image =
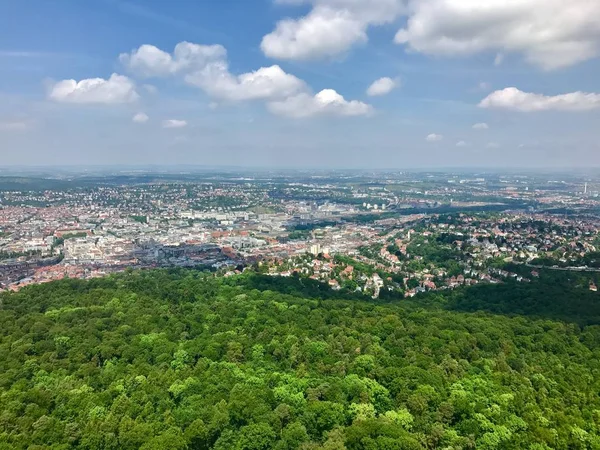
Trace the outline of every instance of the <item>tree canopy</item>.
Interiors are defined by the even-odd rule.
[[[0,295],[0,449],[132,449],[347,450],[430,449],[600,449],[600,326],[566,318],[522,315],[512,306],[528,301],[523,296],[488,310],[506,314],[477,311],[498,287],[443,294],[422,300],[385,303],[349,298],[291,278],[267,281],[256,275],[221,278],[195,271],[158,270],[132,272],[88,281],[66,280]],[[564,288],[564,303],[595,301]],[[585,314],[585,305],[580,304],[572,314]],[[497,296],[512,298],[508,289]]]

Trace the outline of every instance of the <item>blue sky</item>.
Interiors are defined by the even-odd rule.
[[[587,0],[298,0],[143,1],[0,0],[0,149],[3,165],[92,164],[188,164],[296,167],[384,168],[449,167],[587,167],[600,165],[600,3]]]

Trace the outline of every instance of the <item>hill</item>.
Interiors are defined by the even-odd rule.
[[[271,279],[249,275],[226,279],[192,271],[151,271],[128,273],[90,281],[67,280],[0,295],[0,449],[220,449],[474,449],[600,449],[600,327],[575,320],[516,314],[508,305],[518,303],[522,314],[530,312],[524,295],[514,302],[509,291],[499,291],[507,300],[500,308],[492,287],[412,302],[377,303],[335,292],[295,279]],[[475,311],[486,304],[483,295],[493,298],[492,312]],[[576,314],[586,308],[578,303]]]

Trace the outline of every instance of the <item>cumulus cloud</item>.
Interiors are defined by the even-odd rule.
[[[187,84],[198,87],[215,100],[227,102],[258,100],[266,101],[268,108],[272,113],[295,118],[323,115],[352,116],[366,115],[372,112],[371,106],[359,101],[348,101],[334,90],[326,89],[314,95],[304,81],[286,72],[278,64],[238,75],[231,73],[225,48],[220,46],[207,46],[183,42],[176,46],[172,55],[151,45],[144,45],[128,54],[122,54],[119,59],[132,71],[147,77],[154,76],[177,76],[182,78]],[[163,127],[170,128],[185,126],[185,122],[172,120],[163,122]],[[380,80],[379,90],[391,89],[388,82]],[[352,3],[358,0],[334,0],[342,3],[347,2]],[[217,103],[212,103],[211,109],[216,107]]]
[[[230,101],[256,100],[260,99],[267,100],[284,98],[295,94],[306,89],[305,83],[296,77],[283,71],[278,65],[260,68],[256,71],[235,76],[230,73],[226,62],[222,61],[209,64],[201,70],[190,74],[185,77],[186,82],[201,88],[212,97]]]
[[[133,82],[128,77],[116,74],[112,74],[108,80],[100,78],[86,79],[80,81],[72,80],[63,80],[51,86],[49,93],[49,99],[59,102],[83,104],[113,104],[126,103],[135,101],[140,97],[137,93]]]
[[[438,142],[443,140],[443,135],[432,133],[427,136],[426,139],[427,142]]]
[[[472,128],[476,130],[485,130],[489,129],[489,127],[487,123],[477,123],[473,125]]]
[[[392,91],[398,85],[398,81],[388,77],[384,77],[375,81],[371,84],[367,90],[367,94],[370,96],[381,96],[386,95]]]
[[[368,41],[367,32],[369,26],[390,23],[396,19],[404,9],[403,0],[302,0],[298,1],[284,1],[279,3],[310,3],[313,7],[309,14],[298,19],[286,19],[277,23],[275,30],[263,37],[260,47],[266,56],[279,59],[292,60],[312,60],[332,57],[345,53],[354,45]]]
[[[183,41],[176,45],[172,55],[152,45],[143,45],[129,53],[124,53],[119,56],[119,60],[131,71],[141,76],[150,77],[163,77],[186,71],[202,68],[212,61],[219,61],[225,58],[227,54],[226,49],[220,45],[201,45]]]
[[[310,14],[298,20],[288,19],[279,22],[273,32],[263,37],[260,47],[266,56],[279,59],[290,60],[311,60],[334,56],[347,51],[356,43],[367,41],[366,27],[346,10],[336,10],[326,7],[317,7]]]
[[[296,118],[303,118],[321,115],[344,116],[362,116],[371,114],[374,110],[371,106],[362,102],[354,100],[350,101],[345,100],[343,96],[331,89],[326,89],[313,96],[307,93],[303,93],[293,96],[281,101],[276,101],[268,103],[268,108],[273,114]]]
[[[596,57],[600,51],[600,2],[590,0],[411,0],[407,25],[396,34],[395,43],[406,45],[410,50],[435,55],[461,56],[486,51],[498,52],[495,63],[500,64],[505,53],[522,53],[529,62],[548,70],[569,66]]]
[[[576,92],[553,96],[548,96],[541,94],[523,92],[513,86],[505,89],[496,91],[492,93],[480,102],[479,106],[483,108],[511,110],[525,112],[532,112],[552,110],[559,111],[587,111],[595,109],[600,109],[600,94],[580,92]]]
[[[229,69],[226,49],[219,45],[203,45],[186,42],[182,42],[176,45],[173,55],[151,45],[143,45],[129,54],[121,54],[120,61],[127,66],[129,70],[146,77],[162,77],[172,75],[182,76],[188,84],[201,88],[209,95],[222,100],[233,101],[255,100],[259,99],[268,100],[281,99],[298,93],[306,89],[305,83],[296,77],[283,71],[280,66],[263,67],[255,71],[237,75],[232,74]]]
[[[500,65],[507,54],[514,53],[522,54],[531,63],[548,70],[569,66],[600,55],[600,2],[591,0],[360,0],[276,0],[277,3],[308,4],[313,7],[305,16],[280,20],[272,32],[262,38],[261,48],[266,56],[285,60],[309,60],[335,57],[368,40],[368,28],[396,22],[401,16],[406,16],[406,26],[397,32],[395,40],[398,44],[406,45],[409,50],[434,55],[460,56],[492,51],[495,55],[494,64]]]
[[[456,143],[456,147],[466,147],[468,145],[466,141],[462,140]]]
[[[189,124],[184,120],[171,119],[167,120],[164,120],[162,123],[163,128],[171,129],[178,128],[182,128],[187,126]]]
[[[148,115],[142,112],[135,114],[132,119],[133,122],[138,123],[146,123],[149,119]]]

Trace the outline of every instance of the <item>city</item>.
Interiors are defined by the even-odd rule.
[[[66,278],[92,278],[131,268],[196,267],[232,274],[254,268],[262,273],[283,276],[304,276],[330,284],[331,288],[356,290],[376,298],[382,295],[413,296],[417,293],[480,283],[498,283],[510,276],[526,282],[537,272],[533,269],[528,277],[502,269],[507,263],[593,271],[600,264],[597,210],[600,204],[596,187],[600,181],[571,174],[556,180],[545,175],[428,173],[383,173],[384,179],[373,173],[309,174],[219,174],[171,175],[166,181],[151,173],[146,176],[160,181],[143,181],[137,176],[108,176],[98,179],[81,178],[70,181],[73,187],[45,189],[49,180],[31,179],[31,190],[13,189],[0,192],[0,279],[2,290],[18,290],[24,286]],[[3,184],[10,188],[11,178],[5,178]]]

